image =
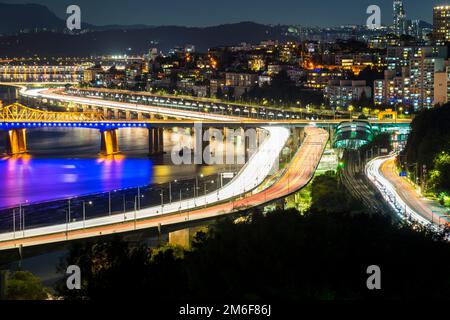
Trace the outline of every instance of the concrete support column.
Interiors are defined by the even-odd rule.
[[[251,155],[250,145],[251,143],[251,137],[246,135],[245,134],[244,141],[244,147],[245,157],[245,161],[246,163],[249,159]]]
[[[226,163],[227,161],[227,155],[231,155],[232,154],[234,159],[234,145],[231,140],[230,131],[231,130],[227,127],[225,127],[222,129],[223,141],[223,155],[225,158]]]
[[[245,136],[245,129],[242,127],[237,129],[236,134],[238,134],[239,143],[241,144],[237,145],[236,146],[236,153],[240,162],[242,162],[242,160],[243,158],[245,162],[247,159],[247,148],[246,144],[247,140]]]
[[[6,149],[8,154],[13,155],[17,154],[26,153],[27,152],[26,133],[26,129],[13,129],[8,131]]]
[[[245,158],[246,163],[252,155],[257,151],[258,145],[258,140],[259,138],[257,128],[251,128],[244,131],[244,135],[246,136],[244,138]]]
[[[194,164],[200,164],[205,165],[209,164],[205,162],[204,151],[208,148],[210,144],[210,140],[209,138],[204,141],[204,137],[206,136],[210,137],[210,135],[209,134],[205,135],[205,131],[209,130],[209,128],[199,127],[194,127],[194,137],[195,135],[194,144]]]
[[[207,128],[203,130],[202,135],[202,150],[205,151],[207,147],[209,147],[211,143],[211,135],[210,128]]]
[[[268,135],[266,130],[260,128],[256,128],[257,140],[257,147],[259,147],[264,141],[267,137],[267,135]]]
[[[143,113],[142,112],[138,112],[137,115],[137,119],[139,120],[143,120]]]
[[[202,159],[203,159],[201,164],[206,165],[210,164],[211,152],[210,147],[211,149],[211,132],[210,128],[205,128],[202,133]]]
[[[157,128],[153,127],[148,129],[149,135],[148,140],[149,138],[149,154],[152,155],[156,155],[164,153],[164,140],[163,135],[164,131],[163,128]]]
[[[128,111],[125,111],[126,120],[129,121],[127,120],[131,120],[131,112],[127,110]]]
[[[158,149],[159,153],[163,154],[164,152],[164,129],[162,128],[158,128]]]
[[[115,119],[119,119],[120,117],[120,113],[118,109],[114,109],[114,117]]]
[[[303,142],[305,135],[304,128],[299,127],[295,127],[292,131],[293,143],[296,148],[299,148]]]
[[[119,152],[118,131],[118,129],[109,129],[111,130],[107,130],[101,131],[101,154],[104,155],[111,155],[115,154]]]
[[[103,110],[103,114],[105,118],[108,118],[109,116],[109,111],[107,107],[104,107]]]
[[[153,127],[148,129],[148,137],[149,153],[150,155],[154,155],[157,154],[157,143],[156,139],[157,135],[157,128],[153,128]]]

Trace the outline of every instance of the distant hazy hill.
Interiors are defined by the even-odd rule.
[[[160,50],[166,51],[176,46],[183,46],[187,44],[194,44],[199,51],[206,51],[209,47],[237,44],[242,42],[255,43],[268,39],[285,40],[284,27],[262,25],[250,22],[242,22],[211,27],[199,28],[172,26],[150,27],[143,29],[117,29],[101,31],[95,31],[74,35],[58,33],[49,33],[22,34],[15,36],[8,36],[0,37],[1,56],[24,55],[81,55],[126,53],[128,48],[132,49],[130,53],[146,52],[151,47],[157,46]]]
[[[433,29],[433,25],[425,21],[421,20],[419,24],[419,27],[424,29],[425,28],[429,29]]]
[[[36,29],[41,29],[45,28],[49,29],[63,29],[65,26],[65,21],[59,18],[45,6],[34,4],[8,4],[0,3],[0,34],[9,33],[15,33],[27,29],[31,30]]]

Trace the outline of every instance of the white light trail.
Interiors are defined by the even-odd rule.
[[[370,161],[366,166],[365,172],[367,176],[374,185],[380,192],[385,200],[392,208],[397,215],[402,219],[406,220],[411,219],[423,225],[428,226],[432,225],[430,221],[426,219],[420,214],[407,205],[400,195],[397,193],[396,189],[389,180],[386,179],[380,172],[380,168],[382,164],[386,161],[394,158],[394,156],[390,156],[388,157],[384,157],[376,158]],[[433,227],[437,227],[434,224]]]
[[[91,98],[86,98],[43,92],[49,90],[45,88],[33,89],[29,89],[25,87],[21,87],[20,93],[22,96],[34,98],[38,98],[63,101],[89,105],[100,107],[106,107],[114,109],[129,110],[137,112],[141,111],[155,113],[167,116],[186,118],[197,120],[214,120],[226,122],[227,121],[231,121],[242,120],[242,118],[229,116],[218,115],[207,113],[202,113],[193,111],[179,110],[170,108],[158,107],[134,103],[118,102],[106,100],[102,100]]]

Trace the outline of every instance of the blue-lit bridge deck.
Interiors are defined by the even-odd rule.
[[[242,128],[251,127],[263,127],[278,126],[295,128],[313,126],[331,129],[337,128],[334,143],[337,148],[350,143],[356,147],[373,138],[371,123],[362,121],[344,122],[340,119],[318,120],[313,121],[300,119],[290,120],[268,120],[219,116],[215,117],[201,118],[187,119],[170,118],[160,119],[153,118],[147,119],[109,119],[104,113],[92,111],[75,112],[71,111],[57,112],[40,110],[16,103],[0,108],[0,130],[9,131],[7,146],[8,154],[17,154],[26,152],[26,130],[36,128],[85,128],[99,130],[101,134],[101,153],[107,155],[119,153],[118,138],[118,130],[122,128],[140,128],[149,130],[149,154],[161,154],[163,150],[163,128],[178,127],[193,127],[200,124],[205,129],[213,127],[218,128],[238,127]],[[395,124],[392,120],[375,120],[371,122],[379,127],[403,126],[408,127],[410,120],[395,120]]]

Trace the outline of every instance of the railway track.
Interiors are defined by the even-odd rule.
[[[375,190],[372,187],[368,181],[364,173],[364,164],[359,159],[359,155],[357,151],[344,151],[344,158],[345,164],[341,180],[346,189],[353,195],[353,197],[361,201],[366,208],[372,213],[388,213],[391,209],[386,204],[379,193]]]

